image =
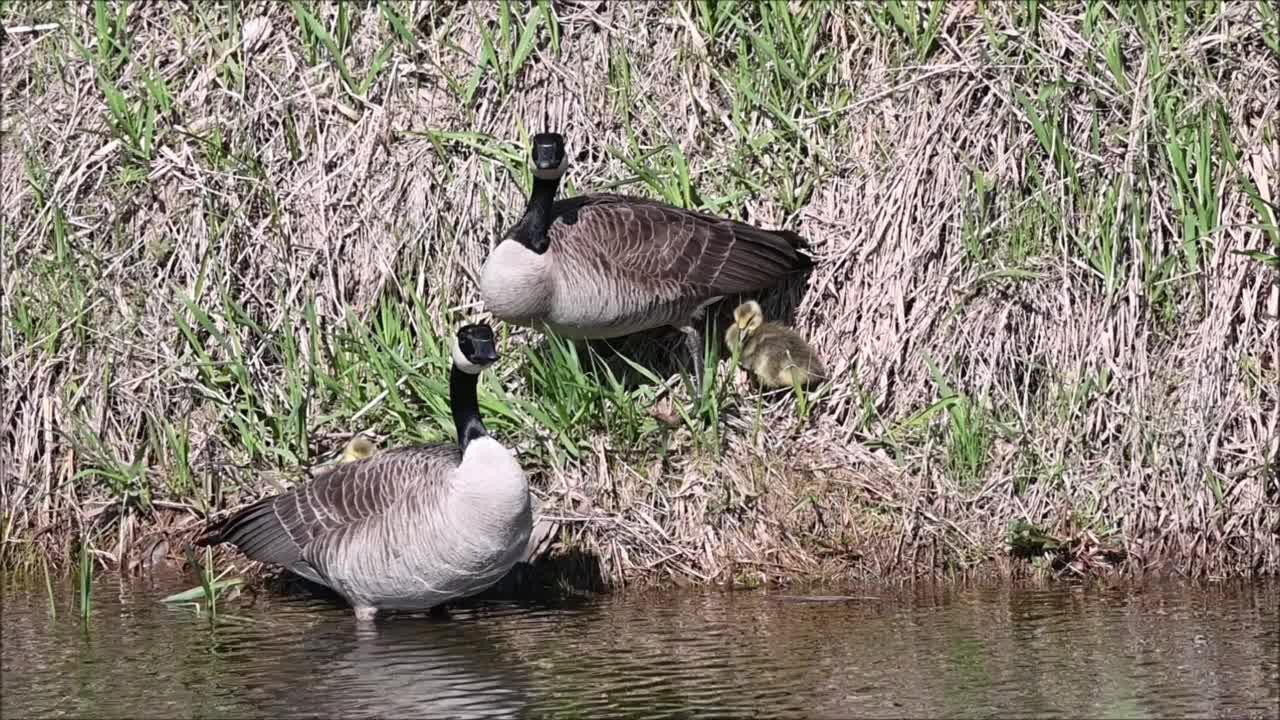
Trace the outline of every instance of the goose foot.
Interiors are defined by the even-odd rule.
[[[670,428],[678,428],[682,420],[676,412],[670,396],[660,397],[648,411],[649,415]],[[664,387],[661,394],[665,396],[669,389]]]
[[[681,419],[675,408],[673,397],[673,391],[681,385],[682,374],[669,378],[661,384],[654,398],[652,406],[648,409],[648,414],[669,427],[673,428],[680,427]]]

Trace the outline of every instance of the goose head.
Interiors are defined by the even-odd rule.
[[[759,304],[754,301],[748,301],[737,306],[734,311],[734,323],[728,327],[725,333],[725,343],[731,352],[737,353],[742,347],[748,336],[763,324],[763,313]]]
[[[748,334],[759,328],[763,323],[764,319],[762,309],[758,302],[752,300],[741,304],[734,310],[735,326],[739,329],[739,333]]]
[[[567,170],[569,163],[563,136],[557,133],[538,133],[532,139],[531,159],[533,166],[533,175],[537,178],[547,180],[559,180]]]
[[[376,448],[370,440],[362,435],[353,436],[343,450],[341,462],[354,462],[371,456],[376,452]]]
[[[497,344],[493,331],[489,325],[482,323],[466,325],[458,329],[452,353],[454,365],[459,369],[469,374],[476,375],[498,360]]]

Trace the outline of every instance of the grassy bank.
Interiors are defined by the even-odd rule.
[[[130,568],[179,553],[205,516],[278,490],[334,458],[351,432],[370,431],[385,445],[449,438],[446,337],[479,310],[474,278],[490,246],[524,209],[526,136],[550,126],[565,134],[576,157],[567,192],[612,189],[800,231],[819,260],[794,313],[835,377],[802,402],[787,393],[761,394],[723,364],[712,389],[671,426],[650,414],[658,389],[625,364],[594,365],[590,351],[504,327],[506,356],[480,389],[491,430],[519,449],[552,530],[551,552],[590,556],[608,581],[757,583],[788,578],[842,579],[1032,567],[1084,575],[1106,567],[1218,578],[1280,571],[1280,296],[1276,196],[1280,189],[1280,23],[1270,2],[601,3],[314,3],[5,3],[0,194],[3,250],[3,564],[72,563],[83,540],[101,562]],[[663,341],[679,351],[678,337],[655,335],[624,347],[661,379]]]

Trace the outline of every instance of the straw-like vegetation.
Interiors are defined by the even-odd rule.
[[[672,369],[644,358],[680,355],[679,334],[652,333],[627,362],[596,363],[590,349],[504,326],[504,360],[481,383],[489,428],[519,450],[535,484],[552,551],[593,555],[607,580],[759,583],[783,578],[838,579],[1038,566],[1050,571],[1166,570],[1204,578],[1280,570],[1280,296],[1276,196],[1280,191],[1280,24],[1272,2],[724,2],[189,2],[4,3],[2,162],[3,321],[0,325],[3,565],[10,568],[79,563],[80,550],[125,569],[175,556],[205,517],[279,489],[336,456],[351,433],[366,430],[383,445],[450,439],[446,375],[451,329],[479,313],[474,278],[492,244],[523,210],[528,135],[549,127],[565,134],[576,156],[566,191],[616,190],[800,231],[818,259],[791,322],[813,341],[834,379],[810,394],[760,393],[725,361],[700,399],[685,385],[660,395]]]

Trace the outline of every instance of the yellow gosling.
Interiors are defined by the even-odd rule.
[[[353,462],[367,458],[373,455],[377,450],[371,441],[363,435],[358,434],[353,436],[344,448],[340,463],[346,463]]]
[[[725,342],[731,352],[740,352],[740,364],[751,372],[760,384],[774,388],[791,387],[795,384],[805,388],[826,378],[826,373],[816,353],[799,333],[782,325],[765,322],[762,309],[756,301],[747,301],[734,310],[735,323],[726,330]]]

